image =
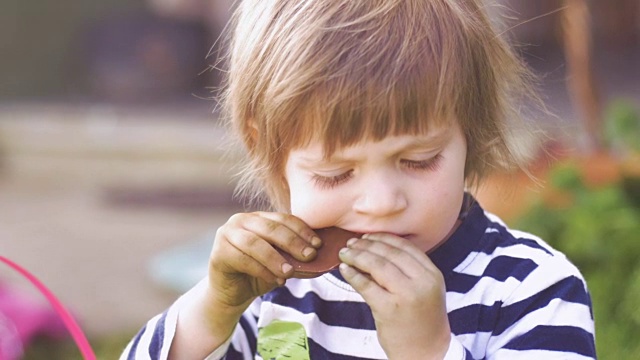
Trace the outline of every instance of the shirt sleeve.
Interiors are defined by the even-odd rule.
[[[473,359],[472,354],[466,349],[464,347],[460,341],[452,334],[448,350],[443,360],[469,360]]]
[[[164,312],[152,318],[145,325],[128,344],[121,355],[119,360],[139,360],[143,359],[158,360],[166,360],[175,334],[180,309],[195,295],[193,289],[183,295]],[[209,355],[204,360],[216,360],[224,358],[230,360],[240,360],[253,359],[256,347],[257,329],[257,318],[261,301],[258,297],[242,316],[231,337]]]
[[[175,302],[171,307],[161,314],[157,315],[148,321],[128,344],[119,358],[121,360],[147,359],[162,360],[167,359],[170,347],[176,330],[178,314],[181,307],[185,301],[185,297],[190,293],[186,293]]]

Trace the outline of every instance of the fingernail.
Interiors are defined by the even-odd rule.
[[[347,253],[350,250],[347,248],[342,248],[341,250],[340,248],[339,255],[343,255]]]
[[[316,250],[315,249],[310,247],[307,247],[303,249],[302,254],[304,257],[308,257],[313,254]]]
[[[314,235],[311,239],[311,245],[316,248],[320,247],[322,245],[322,241],[319,237],[315,236]]]
[[[346,244],[347,246],[351,246],[356,242],[359,240],[356,238],[351,238],[353,239],[349,239]]]
[[[288,263],[283,263],[281,267],[283,273],[287,273],[293,269],[293,266]]]

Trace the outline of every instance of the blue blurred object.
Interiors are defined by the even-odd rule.
[[[203,237],[189,243],[171,248],[159,254],[152,258],[148,265],[148,271],[153,282],[163,287],[179,293],[184,293],[207,275],[207,271],[208,261],[212,243],[215,238],[215,231],[211,231],[203,236]]]

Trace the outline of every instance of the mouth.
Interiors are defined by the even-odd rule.
[[[379,233],[392,235],[398,237],[405,238],[403,239],[409,240],[415,235],[413,234],[406,234],[391,232],[382,230],[379,230],[375,231],[352,231],[361,234],[368,234]]]

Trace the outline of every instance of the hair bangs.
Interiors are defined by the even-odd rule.
[[[313,91],[308,97],[315,100],[303,104],[293,126],[288,126],[282,130],[291,133],[283,136],[291,140],[292,148],[303,147],[311,142],[317,141],[323,145],[324,157],[330,157],[336,150],[369,140],[378,141],[390,136],[427,133],[431,127],[440,127],[452,119],[449,109],[442,105],[448,102],[437,103],[438,93],[438,86],[425,86],[427,82],[417,84],[408,82],[391,84],[365,84],[364,88],[355,89],[351,86],[340,86],[353,83],[345,81],[326,85]]]
[[[403,22],[408,16],[398,16],[393,26],[371,26],[351,31],[328,29],[324,39],[317,40],[317,44],[331,44],[331,48],[317,49],[309,54],[322,54],[304,61],[308,68],[316,69],[312,76],[307,73],[306,87],[302,90],[287,83],[290,96],[278,105],[289,110],[287,116],[280,118],[279,140],[290,148],[302,147],[313,141],[321,142],[328,158],[337,150],[367,140],[380,140],[391,135],[428,133],[430,127],[444,126],[454,119],[462,98],[461,89],[469,88],[462,85],[469,82],[469,69],[464,60],[469,50],[458,37],[462,30],[455,21],[431,16],[432,22],[409,24]],[[295,78],[296,68],[288,68],[292,75],[284,78]],[[381,28],[394,30],[387,33],[380,33]]]

